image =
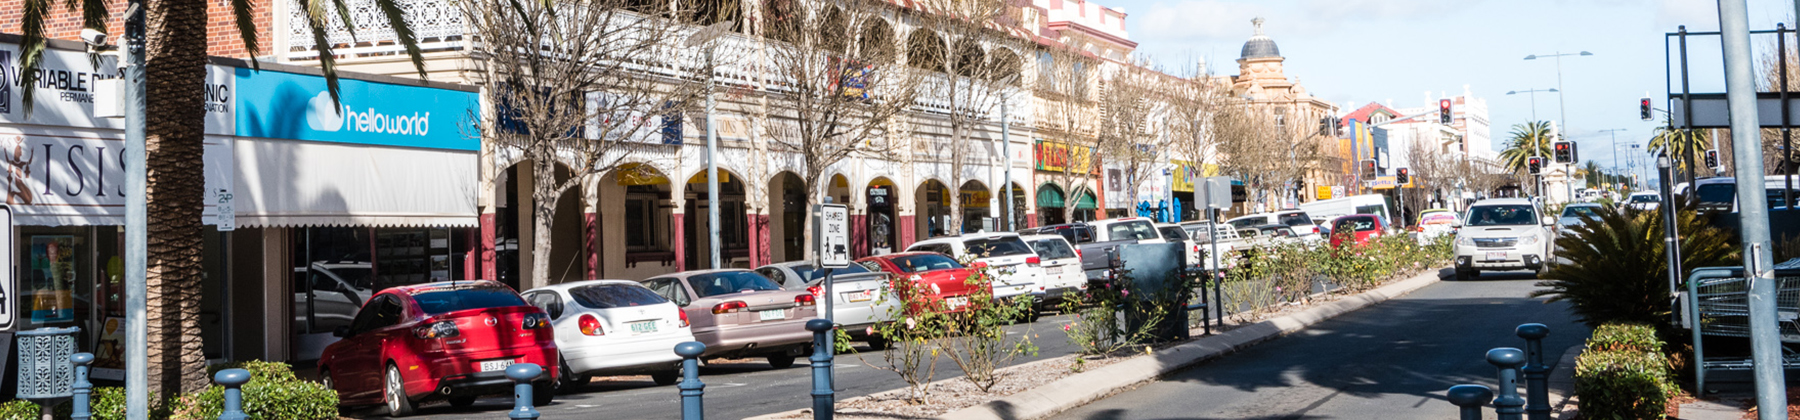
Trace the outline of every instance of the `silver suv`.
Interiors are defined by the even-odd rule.
[[[1547,271],[1546,258],[1550,254],[1553,238],[1550,229],[1556,222],[1555,218],[1544,215],[1535,203],[1526,199],[1490,199],[1478,202],[1469,208],[1465,216],[1464,227],[1458,231],[1455,246],[1457,280],[1467,280],[1485,270],[1534,270],[1541,276]]]

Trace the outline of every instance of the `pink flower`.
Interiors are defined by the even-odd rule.
[[[1123,296],[1127,296],[1129,295],[1129,291],[1127,290],[1121,290],[1122,297]]]
[[[1063,330],[1066,331],[1070,331],[1072,328],[1073,324],[1066,324],[1063,326]]]
[[[1279,286],[1275,287],[1275,289],[1276,292],[1281,292],[1282,290],[1283,289]]]

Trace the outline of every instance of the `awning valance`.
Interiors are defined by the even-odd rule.
[[[1082,191],[1076,201],[1075,209],[1097,209],[1096,197],[1090,191]]]
[[[1062,192],[1057,188],[1051,185],[1047,184],[1040,187],[1037,196],[1037,207],[1044,208],[1059,208],[1064,207],[1064,198]]]
[[[480,213],[476,205],[480,175],[475,151],[338,144],[301,141],[239,138],[234,149],[236,162],[236,212],[238,225],[248,227],[357,226],[378,227],[477,227]]]

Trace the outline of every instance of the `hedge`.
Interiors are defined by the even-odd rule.
[[[1663,344],[1659,339],[1656,331],[1652,326],[1637,324],[1605,324],[1596,328],[1587,343],[1589,351],[1622,351],[1657,352],[1661,350]]]
[[[253,361],[209,367],[209,374],[227,368],[242,368],[251,372],[252,380],[243,387],[244,394],[243,409],[253,420],[334,420],[338,418],[336,393],[319,383],[298,379],[286,363]],[[203,391],[183,395],[164,403],[158,412],[152,413],[152,418],[175,420],[205,420],[216,419],[222,411],[223,387],[214,385]],[[125,396],[121,387],[96,387],[91,402],[95,420],[124,420]],[[0,420],[39,420],[40,406],[27,401],[14,400],[0,403]],[[57,419],[69,419],[69,403],[63,401],[55,410]]]
[[[1662,343],[1657,340],[1654,329],[1643,325],[1609,324],[1598,327],[1588,342],[1588,349],[1577,360],[1575,368],[1575,392],[1580,402],[1580,414],[1583,419],[1601,420],[1624,419],[1659,419],[1664,417],[1669,397],[1677,391],[1671,375],[1668,359],[1660,352]]]

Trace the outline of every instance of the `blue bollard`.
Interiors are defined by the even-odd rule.
[[[813,379],[813,411],[815,420],[832,420],[834,412],[834,391],[831,381],[832,352],[835,344],[831,336],[833,328],[831,321],[823,319],[812,319],[805,324],[805,328],[814,333],[814,350],[811,360]]]
[[[1452,386],[1447,393],[1447,398],[1451,403],[1460,407],[1460,420],[1482,420],[1481,407],[1493,397],[1493,392],[1487,387],[1480,385],[1465,385]]]
[[[510,365],[505,371],[505,376],[515,382],[515,408],[508,413],[508,419],[517,419],[534,420],[539,418],[540,414],[533,405],[534,387],[531,381],[543,374],[543,369],[539,365],[531,363],[523,363]]]
[[[241,391],[240,387],[247,383],[251,380],[251,374],[245,369],[225,369],[216,373],[214,377],[215,382],[225,387],[224,393],[223,410],[217,420],[248,420],[248,415],[242,411]]]
[[[1549,327],[1538,323],[1529,323],[1518,326],[1515,333],[1526,340],[1526,348],[1527,362],[1521,370],[1526,380],[1526,401],[1525,411],[1529,420],[1549,420],[1551,409],[1548,401],[1547,380],[1550,368],[1544,364],[1544,353],[1542,340],[1549,335]]]
[[[78,353],[71,356],[70,360],[74,367],[74,381],[72,385],[72,401],[71,420],[87,420],[91,418],[90,405],[90,398],[92,385],[88,378],[89,372],[89,366],[95,358],[91,353]]]
[[[1486,356],[1487,361],[1498,368],[1498,395],[1493,401],[1499,420],[1522,420],[1523,408],[1525,401],[1518,395],[1517,388],[1518,369],[1524,362],[1524,353],[1516,348],[1496,348],[1488,352]]]
[[[677,386],[680,391],[682,407],[682,420],[704,420],[702,398],[705,385],[699,380],[699,366],[697,358],[705,352],[705,345],[699,342],[691,341],[678,344],[674,350],[677,355],[683,358],[682,367],[684,378]]]

